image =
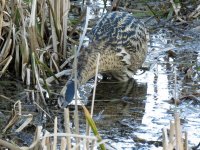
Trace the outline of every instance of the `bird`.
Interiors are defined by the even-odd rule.
[[[117,80],[125,82],[132,78],[134,74],[142,65],[146,58],[147,52],[148,33],[144,23],[138,19],[135,18],[131,13],[125,12],[114,11],[106,14],[100,19],[92,29],[89,34],[89,42],[88,46],[82,48],[78,57],[77,70],[77,80],[78,87],[86,83],[90,79],[95,76],[96,62],[98,54],[100,55],[98,70],[99,73],[111,74]],[[68,80],[66,86],[66,90],[64,96],[64,102],[62,102],[62,106],[65,107],[71,102],[74,96],[75,90],[75,84],[74,80]]]

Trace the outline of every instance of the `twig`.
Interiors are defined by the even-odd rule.
[[[172,5],[174,11],[177,18],[180,22],[185,23],[186,21],[181,18],[180,17],[178,14],[181,8],[180,3],[177,3],[177,6],[174,2],[174,0],[170,0],[170,2]]]
[[[51,118],[50,114],[47,113],[43,108],[39,106],[40,105],[35,102],[33,103],[41,110],[50,118]]]
[[[19,147],[6,141],[0,139],[0,144],[1,146],[5,146],[5,147],[10,149],[11,150],[21,150]]]
[[[197,18],[200,14],[200,5],[198,5],[196,9],[189,15],[189,18]]]
[[[92,99],[91,112],[91,117],[93,117],[94,103],[96,90],[97,82],[98,73],[99,65],[100,61],[99,63],[100,59],[100,53],[98,53],[96,66],[95,79],[93,93]]]
[[[1,97],[7,100],[8,101],[12,102],[10,103],[15,103],[15,101],[11,99],[10,98],[3,95],[0,95],[0,97]],[[1,98],[0,100],[2,100]]]
[[[67,59],[60,67],[60,69],[63,69],[74,57],[74,55],[73,55]]]
[[[87,6],[86,17],[85,25],[82,36],[80,37],[80,41],[77,51],[75,50],[74,66],[74,71],[75,75],[74,73],[75,83],[75,109],[74,116],[75,126],[76,134],[79,134],[79,125],[78,110],[78,105],[76,104],[78,104],[77,100],[78,102],[77,96],[78,98],[77,93],[77,88],[78,90],[77,86],[78,88],[77,83],[77,57],[79,54],[80,50],[82,46],[83,41],[87,30],[89,18],[90,8],[88,7]],[[81,140],[78,138],[77,137],[76,144],[80,143],[79,141]],[[79,146],[78,150],[80,148]]]
[[[55,77],[59,78],[63,76],[64,75],[69,75],[71,73],[71,69],[67,69],[69,70],[64,70],[60,72],[59,72],[53,76],[49,77],[46,79],[46,83],[48,83],[49,84],[55,80]],[[43,80],[41,80],[41,81],[44,85]]]

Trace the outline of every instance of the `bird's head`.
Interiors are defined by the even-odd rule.
[[[75,93],[75,82],[72,80],[68,80],[68,81],[65,87],[63,88],[61,92],[61,96],[58,101],[60,107],[63,108],[64,108],[70,104],[74,97]]]

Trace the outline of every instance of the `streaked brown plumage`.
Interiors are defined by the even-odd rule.
[[[102,73],[111,73],[117,80],[125,81],[132,77],[134,73],[143,63],[145,59],[147,52],[147,32],[145,27],[143,23],[137,19],[134,18],[131,14],[124,12],[112,12],[103,16],[92,30],[89,37],[90,39],[89,46],[85,48],[81,49],[80,55],[78,57],[78,64],[77,68],[78,72],[78,81],[79,85],[82,85],[95,75],[96,61],[98,53],[100,53],[100,57],[99,72]],[[73,96],[68,96],[71,94],[71,90],[67,91],[74,86],[72,86],[73,82],[69,82],[71,83],[67,85],[67,88],[65,96],[68,103],[72,100]]]
[[[97,54],[100,53],[100,61],[99,72],[111,73],[113,76],[119,80],[126,80],[131,77],[136,70],[141,66],[145,59],[147,51],[147,34],[146,29],[143,23],[137,19],[134,18],[131,14],[124,12],[113,12],[105,15],[97,24],[92,30],[90,34],[90,41],[89,46],[81,50],[81,54],[78,58],[78,79],[81,85],[88,80],[93,77],[95,73]]]

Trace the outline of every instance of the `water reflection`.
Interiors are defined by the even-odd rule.
[[[94,118],[96,122],[100,132],[104,137],[112,140],[111,144],[115,147],[116,146],[119,148],[118,144],[127,143],[120,146],[124,147],[133,147],[133,142],[132,138],[134,131],[136,131],[140,124],[141,124],[145,109],[145,101],[147,93],[147,84],[145,83],[136,82],[135,80],[131,80],[128,82],[101,82],[97,87],[96,97],[95,104],[95,114]],[[99,112],[102,112],[103,109],[103,112],[99,118]]]
[[[169,39],[168,33],[160,32],[156,33],[157,36],[152,36],[152,43],[149,47],[152,52],[147,58],[147,62],[151,64],[150,70],[141,75],[136,75],[134,83],[129,84],[115,83],[99,83],[97,90],[97,100],[95,103],[95,107],[96,115],[103,110],[103,112],[96,121],[99,129],[104,138],[111,139],[110,144],[116,149],[162,149],[161,145],[156,148],[155,141],[161,141],[162,132],[162,128],[169,128],[170,120],[174,120],[172,114],[176,111],[180,112],[180,117],[182,121],[182,127],[183,131],[187,131],[189,135],[189,143],[192,145],[197,145],[199,141],[200,137],[197,133],[200,133],[200,129],[199,125],[200,121],[199,117],[200,115],[200,105],[194,106],[191,101],[183,102],[177,107],[172,103],[170,103],[170,98],[175,97],[179,98],[183,95],[182,91],[185,89],[191,93],[196,88],[192,87],[193,80],[189,81],[185,80],[184,68],[192,67],[196,64],[193,62],[199,62],[199,52],[192,49],[187,49],[189,45],[176,47],[176,45],[169,45],[167,40],[165,38]],[[169,57],[166,52],[172,48],[176,51],[176,57]],[[175,93],[175,67],[176,69],[177,76],[176,95]],[[175,41],[171,43],[175,43]]]
[[[170,115],[166,114],[167,110],[171,109],[170,108],[170,104],[165,102],[170,99],[171,95],[169,91],[169,86],[168,77],[166,73],[164,72],[164,68],[162,65],[158,65],[156,71],[154,72],[147,72],[145,76],[146,78],[145,82],[147,82],[147,94],[145,111],[144,115],[142,119],[142,125],[140,129],[141,130],[134,134],[138,136],[139,138],[157,141],[159,136],[161,135],[161,130],[163,126],[169,124],[169,120]],[[143,133],[145,132],[146,134]]]

